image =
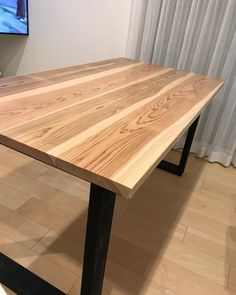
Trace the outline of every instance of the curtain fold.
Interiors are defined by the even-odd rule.
[[[236,16],[236,0],[210,0],[206,1],[200,0],[133,0],[127,50],[127,55],[132,58],[176,68],[183,70],[190,71],[215,77],[224,78],[225,84],[202,114],[193,145],[192,151],[201,157],[207,156],[210,161],[217,161],[228,167],[232,162],[236,167]],[[181,148],[183,140],[176,145]]]

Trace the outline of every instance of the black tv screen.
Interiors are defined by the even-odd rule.
[[[24,35],[28,35],[28,1],[26,0],[0,0],[0,34],[11,34]]]

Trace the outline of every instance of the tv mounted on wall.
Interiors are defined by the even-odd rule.
[[[28,35],[29,31],[28,26],[28,0],[0,0],[0,34],[5,34],[24,35]]]

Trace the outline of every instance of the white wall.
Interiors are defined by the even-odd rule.
[[[0,35],[0,70],[5,75],[22,74],[77,64],[114,57],[125,56],[131,5],[131,0],[39,0],[29,0],[30,32],[30,37]]]

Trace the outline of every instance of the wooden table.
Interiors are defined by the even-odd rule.
[[[91,183],[81,294],[86,295],[97,295],[101,294],[116,194],[130,199],[157,165],[161,168],[179,175],[183,173],[200,113],[223,84],[222,80],[164,67],[147,64],[123,58],[120,58],[19,77],[4,78],[0,80],[0,143],[34,158],[86,180]],[[8,258],[2,255],[1,259],[4,263],[5,276],[0,275],[0,281],[18,293],[23,290],[21,283],[34,280],[35,287],[24,285],[25,290],[30,290],[30,294],[63,294],[58,290]],[[161,161],[177,140],[177,139],[190,127],[179,166]],[[50,293],[45,293],[46,288],[50,288]],[[18,276],[12,276],[17,272]]]

